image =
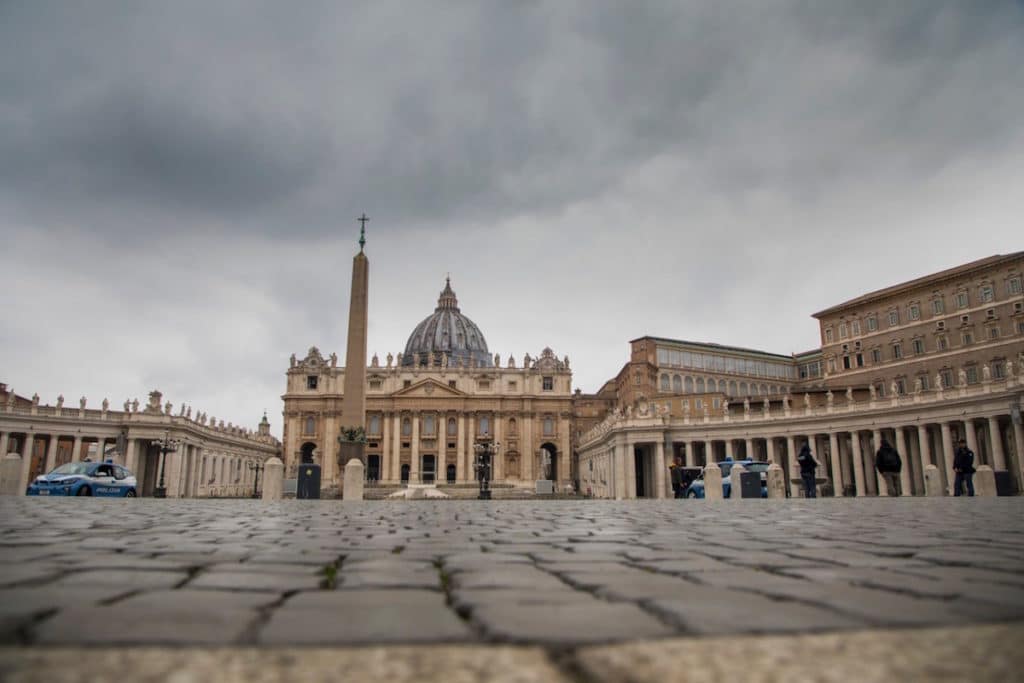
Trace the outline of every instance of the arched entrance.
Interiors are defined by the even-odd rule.
[[[456,483],[456,465],[452,464],[448,464],[446,468],[446,479],[447,483],[452,484]]]
[[[402,483],[408,483],[410,475],[410,464],[402,464],[400,470],[400,479]]]
[[[301,464],[314,464],[314,458],[313,453],[316,447],[315,443],[307,442],[301,446]]]
[[[538,455],[538,461],[536,471],[538,474],[538,479],[547,479],[553,481],[558,481],[558,454],[557,447],[549,441],[541,445],[541,451]]]

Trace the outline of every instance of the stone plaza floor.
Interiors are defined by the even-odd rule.
[[[222,652],[273,652],[275,648],[358,647],[375,652],[425,645],[428,652],[467,653],[466,646],[481,646],[489,658],[529,656],[546,672],[522,680],[629,680],[616,666],[614,653],[643,662],[726,636],[723,657],[741,643],[756,649],[754,636],[776,637],[791,663],[794,637],[844,640],[896,633],[887,640],[911,642],[918,629],[946,628],[957,637],[989,633],[981,641],[1024,638],[1024,498],[832,499],[772,501],[367,501],[133,500],[4,498],[0,508],[0,669],[30,674],[27,663],[70,648],[230,648]],[[633,680],[665,680],[677,670],[671,666]],[[1017,667],[1023,655],[1016,651],[1006,654]]]

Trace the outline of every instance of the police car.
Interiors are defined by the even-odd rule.
[[[63,464],[48,474],[37,477],[28,487],[25,495],[36,496],[82,496],[133,497],[137,495],[137,479],[130,471],[108,460],[102,463],[84,461]]]

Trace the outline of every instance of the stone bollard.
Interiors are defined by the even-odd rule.
[[[281,500],[283,491],[284,465],[282,461],[276,457],[272,457],[265,461],[264,478],[262,493],[262,500]]]
[[[19,495],[25,492],[20,491],[21,465],[22,459],[20,455],[14,451],[5,455],[0,463],[0,495]]]
[[[355,458],[351,458],[345,466],[343,489],[343,500],[348,501],[361,501],[364,497],[364,466],[362,462]]]
[[[741,476],[746,470],[743,466],[736,464],[731,468],[729,476],[730,484],[730,500],[738,500],[742,498]]]
[[[993,469],[987,465],[981,465],[976,470],[973,481],[975,489],[975,495],[979,497],[993,497],[997,496],[994,473]]]
[[[781,466],[776,463],[770,464],[766,473],[767,498],[771,499],[786,499],[785,475]]]
[[[933,464],[930,464],[925,467],[924,473],[925,493],[926,497],[940,497],[945,495],[945,490],[943,485],[941,473],[937,466]]]
[[[716,464],[712,464],[704,468],[704,478],[705,500],[723,500],[723,494],[721,468]]]

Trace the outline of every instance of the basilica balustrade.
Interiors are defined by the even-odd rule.
[[[170,402],[162,403],[162,394],[154,390],[143,408],[137,400],[124,402],[123,410],[112,410],[106,398],[98,409],[87,407],[87,399],[82,397],[77,408],[65,407],[62,395],[54,406],[40,405],[38,394],[29,401],[19,400],[10,392],[6,404],[0,407],[0,456],[12,453],[21,459],[20,477],[15,491],[23,493],[31,479],[64,463],[85,460],[111,459],[132,471],[137,476],[139,495],[151,495],[158,485],[161,466],[168,497],[239,497],[252,495],[255,474],[248,464],[257,464],[279,453],[280,443],[271,435],[265,418],[256,431],[221,421],[183,405],[175,415]],[[174,443],[175,450],[161,460],[157,446],[166,440]]]
[[[791,484],[798,475],[795,454],[807,442],[821,464],[831,490],[836,495],[886,495],[885,485],[875,473],[873,456],[884,438],[903,456],[902,495],[924,495],[924,467],[934,463],[942,473],[947,491],[952,487],[954,445],[961,437],[976,454],[976,465],[985,464],[1015,480],[1018,491],[1024,488],[1024,437],[1021,422],[1024,383],[1016,376],[994,379],[986,374],[982,382],[882,398],[871,394],[867,400],[855,401],[852,390],[837,397],[828,391],[817,404],[808,393],[795,407],[790,396],[783,397],[781,404],[727,404],[722,415],[671,414],[665,398],[615,411],[581,437],[579,447],[581,486],[599,498],[667,497],[667,457],[676,458],[686,467],[699,467],[728,458],[745,458],[773,462],[783,467]]]

